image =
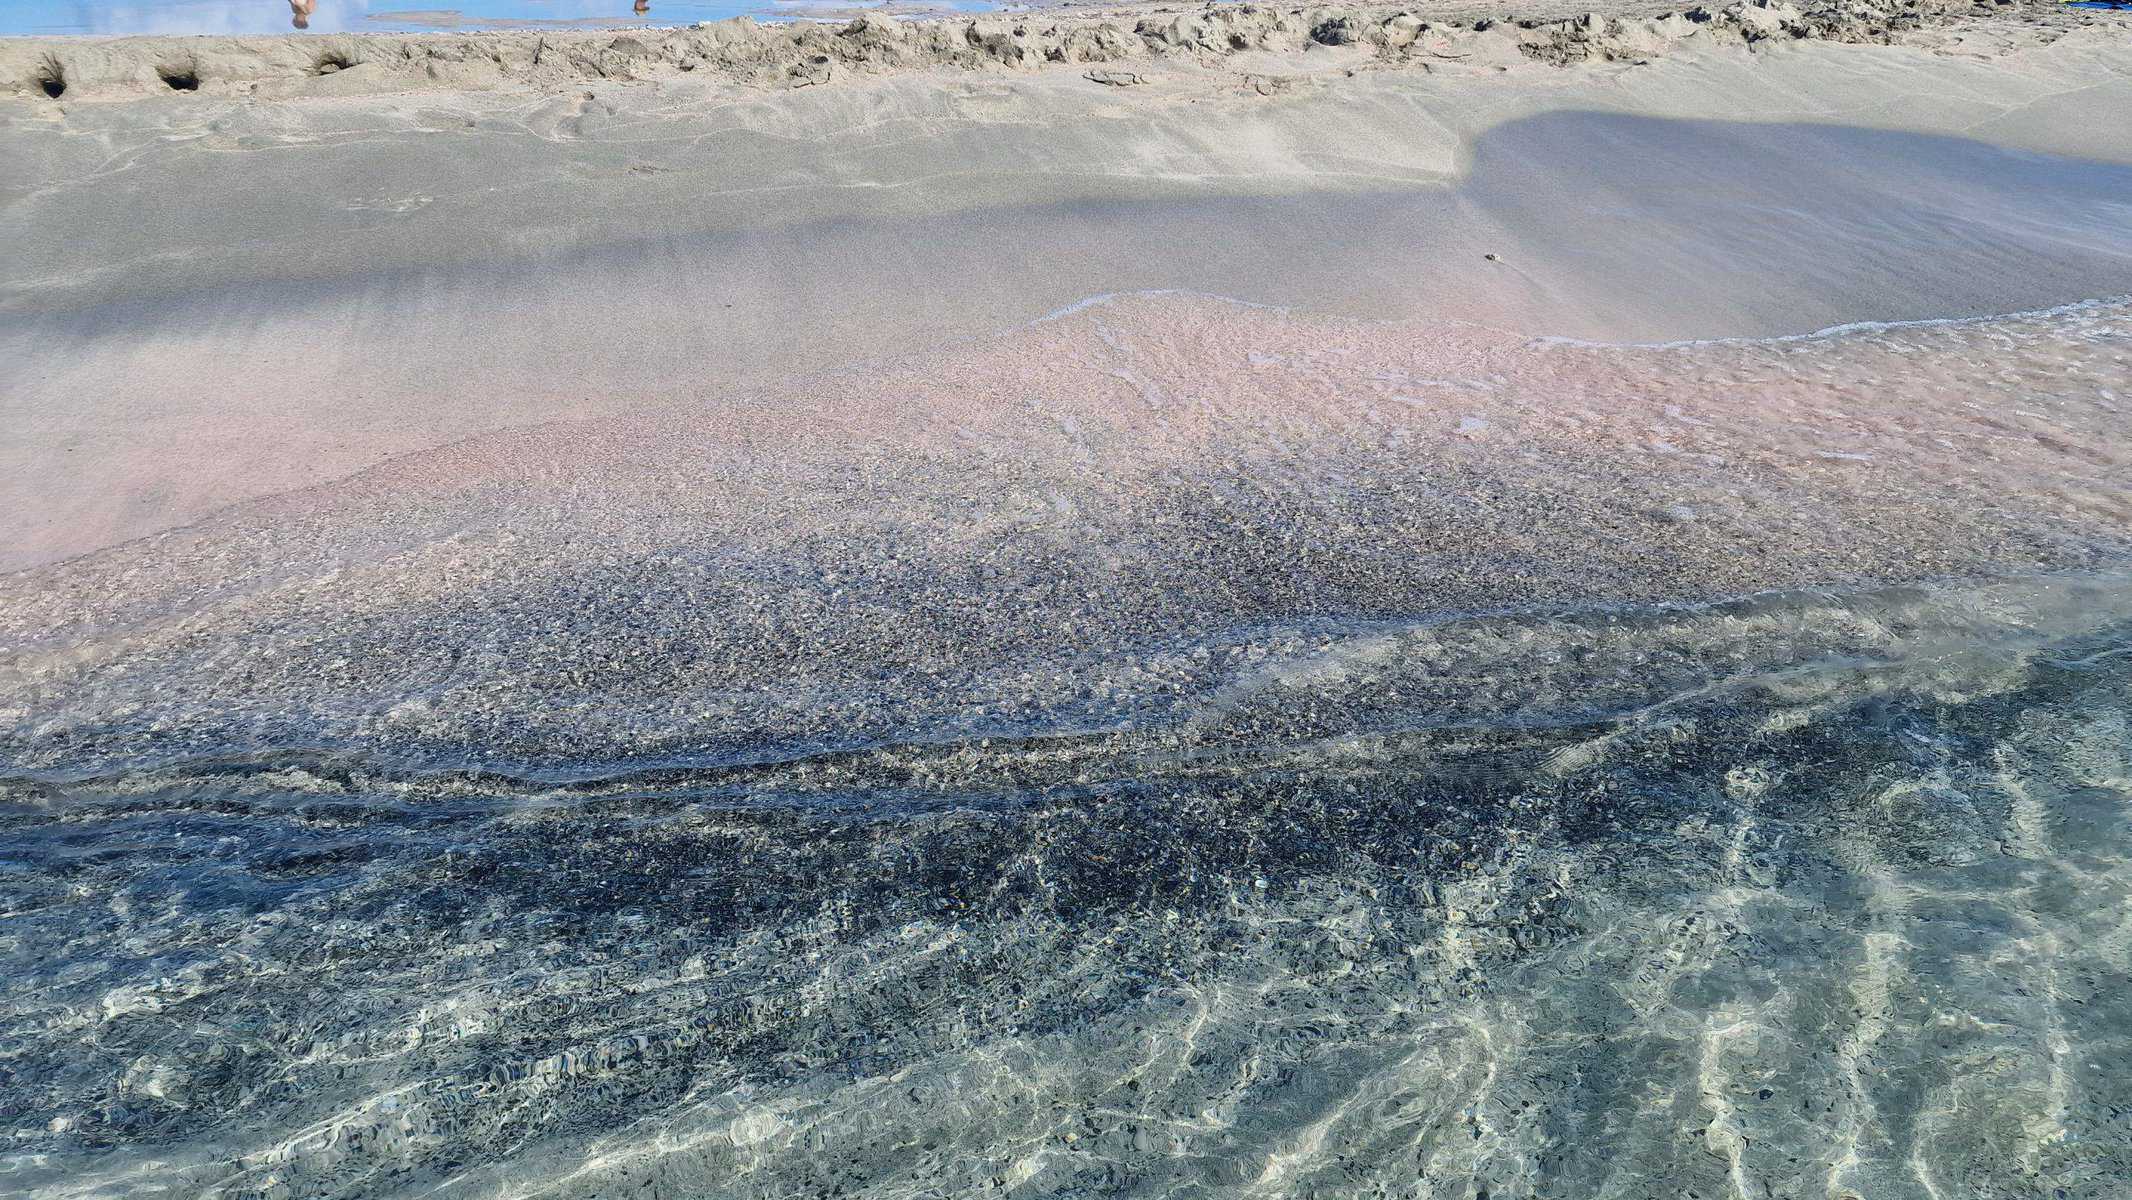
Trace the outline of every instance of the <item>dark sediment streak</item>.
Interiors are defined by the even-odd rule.
[[[2119,580],[2063,580],[1346,632],[1136,729],[888,746],[753,765],[594,767],[561,782],[300,754],[9,786],[15,1103],[45,1156],[25,1180],[124,1191],[145,1155],[188,1189],[231,1195],[401,1195],[452,1179],[480,1194],[917,1195],[934,1186],[1228,1192],[1277,1173],[1279,1192],[1480,1182],[1494,1191],[1599,1194],[1613,1182],[1686,1192],[1742,1177],[1784,1193],[1955,1173],[1980,1197],[2051,1183],[2085,1196],[2122,1165],[2127,958],[2108,930],[2132,880],[2122,807],[2131,773],[2132,617]]]

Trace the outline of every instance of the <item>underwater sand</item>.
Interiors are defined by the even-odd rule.
[[[1649,348],[1517,338],[1464,325],[1339,323],[1192,296],[1103,300],[1001,338],[719,404],[502,434],[5,581],[10,937],[11,1185],[30,1194],[656,1196],[1833,1194],[2103,1197],[2132,1160],[2126,1075],[2132,655],[2122,398],[2132,306],[2096,302],[2028,316]]]

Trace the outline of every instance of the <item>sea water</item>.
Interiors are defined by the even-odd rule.
[[[1178,295],[1110,298],[997,339],[717,403],[489,436],[0,582],[0,829],[0,1191],[33,1196],[1551,1196],[2112,1197],[2132,1167],[2132,619],[2123,438],[2132,307],[2108,300],[1989,320],[1846,328],[1811,337],[1641,347],[1534,340],[1456,324],[1339,322]]]

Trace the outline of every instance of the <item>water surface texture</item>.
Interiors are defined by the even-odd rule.
[[[9,1190],[39,1196],[1602,1196],[2109,1197],[2132,1166],[2132,925],[2132,622],[2122,409],[2132,310],[2106,302],[1994,320],[1860,328],[1814,338],[1630,348],[1511,338],[1462,326],[1322,322],[1185,296],[1103,301],[1002,338],[716,404],[497,435],[5,581],[5,1024]]]
[[[1853,130],[1568,117],[1520,122],[1478,140],[1461,179],[1396,175],[1347,189],[1214,184],[1151,117],[1143,173],[1095,171],[1008,120],[938,126],[1001,156],[952,179],[867,185],[917,128],[896,105],[1013,105],[991,83],[965,92],[863,92],[862,132],[831,142],[632,112],[581,93],[475,109],[330,107],[296,134],[174,101],[168,127],[34,128],[8,139],[41,178],[6,215],[25,235],[4,291],[9,543],[0,612],[0,1195],[63,1199],[1259,1197],[2121,1200],[2132,1156],[2132,229],[2125,167]],[[285,164],[223,207],[182,201],[244,162]],[[1038,208],[984,191],[1086,177],[1091,193]],[[1353,120],[1416,129],[1407,100],[1365,92]],[[507,202],[478,190],[499,161],[521,167]],[[790,173],[777,210],[742,182]],[[168,220],[108,220],[160,194]]]

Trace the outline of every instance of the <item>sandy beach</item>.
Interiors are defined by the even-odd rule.
[[[2124,37],[2109,23],[2060,30],[2004,20],[1920,32],[1925,49],[1691,32],[1667,50],[1562,68],[1519,49],[1561,29],[1444,33],[1441,53],[1358,45],[1161,57],[1134,87],[1090,82],[1088,66],[846,69],[831,85],[783,92],[683,75],[656,83],[548,81],[474,92],[393,74],[370,95],[268,100],[212,78],[186,94],[77,83],[80,102],[28,94],[8,113],[0,344],[6,411],[6,566],[29,567],[186,524],[231,504],[344,477],[397,455],[533,422],[628,412],[637,404],[756,386],[1017,326],[1097,294],[1171,288],[1340,316],[1459,319],[1519,333],[1633,341],[1802,333],[1850,321],[1993,315],[2124,293],[2126,270]],[[54,51],[109,60],[224,51],[216,41],[131,39]],[[41,43],[3,43],[10,62],[41,61]],[[1251,80],[1290,80],[1264,97]],[[309,42],[269,38],[256,53]]]
[[[0,41],[0,949],[5,1193],[32,1196],[693,1196],[2112,1197],[2132,1173],[2132,906],[2132,14],[2047,4],[1485,6],[1116,8],[640,30]]]

